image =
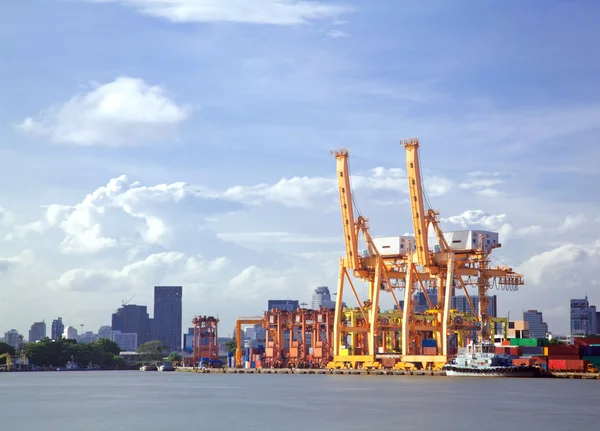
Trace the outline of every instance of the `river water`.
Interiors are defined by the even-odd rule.
[[[200,374],[127,371],[123,372],[76,372],[0,373],[0,430],[13,431],[43,430],[48,431],[192,430],[281,431],[376,430],[380,431],[431,430],[526,430],[579,431],[600,429],[600,380],[458,378],[419,376],[276,375]]]

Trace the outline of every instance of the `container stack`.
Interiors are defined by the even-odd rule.
[[[600,369],[600,337],[588,337],[586,338],[574,338],[574,345],[579,346],[579,350],[582,360],[586,361],[590,364],[594,365]]]

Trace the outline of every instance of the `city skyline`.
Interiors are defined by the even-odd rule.
[[[568,332],[569,298],[587,296],[599,304],[600,222],[596,185],[600,183],[598,133],[600,127],[599,26],[600,3],[553,0],[505,3],[501,8],[483,1],[469,7],[465,2],[385,0],[250,1],[242,14],[233,2],[211,2],[215,8],[192,8],[189,0],[155,1],[150,0],[104,1],[79,0],[51,2],[2,1],[2,51],[9,60],[0,71],[0,92],[6,102],[0,109],[0,152],[6,167],[0,173],[0,326],[27,331],[32,322],[51,315],[95,328],[107,323],[107,312],[134,293],[139,303],[152,303],[152,285],[183,285],[187,293],[182,315],[214,314],[229,325],[237,316],[259,314],[268,298],[310,298],[315,285],[335,287],[344,244],[334,158],[329,151],[340,147],[349,149],[354,198],[374,237],[400,236],[413,231],[402,139],[418,137],[425,188],[432,208],[439,210],[444,231],[472,228],[498,231],[502,248],[493,251],[492,264],[509,266],[524,275],[525,285],[516,292],[498,292],[500,316],[541,308],[548,323],[559,332]]]

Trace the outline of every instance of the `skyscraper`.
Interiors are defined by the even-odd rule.
[[[548,331],[548,325],[543,321],[542,312],[535,310],[529,310],[524,312],[523,313],[523,320],[529,322],[529,338],[546,338]]]
[[[46,326],[45,322],[41,321],[43,322],[36,322],[32,325],[30,330],[29,333],[29,342],[36,342],[36,341],[44,339],[46,336]]]
[[[596,319],[596,315],[597,311],[595,306],[591,306],[586,296],[585,299],[571,299],[570,306],[571,336],[579,336],[593,334],[597,330]]]
[[[119,331],[122,333],[136,333],[137,337],[136,342],[140,345],[150,340],[150,321],[146,306],[127,304],[120,308],[112,315],[111,330],[114,331]]]
[[[268,300],[268,311],[275,309],[286,311],[294,311],[298,310],[299,306],[299,300]]]
[[[335,301],[332,301],[330,292],[327,286],[320,286],[315,289],[312,300],[311,308],[316,310],[321,307],[328,308],[335,308]]]
[[[51,337],[53,340],[57,340],[63,336],[64,330],[65,329],[64,325],[62,321],[62,317],[58,317],[57,319],[53,320],[51,328]]]
[[[153,322],[154,338],[161,341],[167,347],[171,350],[180,350],[182,343],[182,286],[155,286],[154,297],[154,317]]]

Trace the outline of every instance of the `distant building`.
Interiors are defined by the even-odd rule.
[[[68,339],[77,340],[78,338],[78,333],[77,329],[72,326],[67,326],[64,330],[63,334],[63,338]]]
[[[184,338],[183,348],[184,350],[189,352],[193,352],[193,343],[194,329],[195,328],[192,327],[188,328],[188,332],[183,336]]]
[[[53,340],[57,340],[63,336],[64,330],[65,329],[64,325],[62,321],[62,317],[59,317],[55,320],[53,320],[51,328],[51,337]]]
[[[111,335],[111,340],[115,342],[119,347],[123,351],[132,352],[136,351],[138,346],[137,333],[122,333],[119,331],[113,331]]]
[[[110,340],[111,338],[112,329],[111,326],[101,326],[99,329],[97,337],[98,340],[102,339],[106,339]]]
[[[523,312],[523,320],[528,322],[529,334],[529,338],[546,338],[548,333],[548,325],[543,320],[542,312],[535,310],[530,310]]]
[[[600,311],[597,311],[596,314],[596,334],[600,334]]]
[[[44,321],[40,322],[36,322],[32,325],[30,330],[29,331],[29,342],[35,342],[42,339],[46,338],[46,325]]]
[[[297,311],[299,307],[299,300],[268,300],[268,311],[275,309],[286,311]]]
[[[332,301],[330,292],[327,286],[320,286],[315,289],[312,299],[311,308],[316,310],[321,307],[326,308],[331,308],[331,309],[335,308],[335,301]]]
[[[95,334],[91,331],[87,331],[83,333],[78,335],[78,342],[83,344],[87,344],[95,342],[98,338],[97,334]]]
[[[177,351],[181,349],[182,341],[182,286],[155,286],[154,297],[154,320],[153,324],[154,328],[154,338],[160,341],[172,351]]]
[[[23,343],[23,335],[19,334],[17,330],[13,329],[10,329],[12,330],[6,332],[4,338],[4,342],[9,345],[13,347],[14,349],[18,351],[22,347]]]
[[[588,335],[597,331],[597,312],[595,306],[591,306],[586,296],[584,299],[571,299],[570,304],[570,327],[571,337]]]
[[[132,304],[127,304],[118,309],[112,316],[111,329],[113,331],[119,331],[122,333],[136,333],[138,342],[140,344],[150,341],[151,335],[149,313],[148,315],[147,306],[136,305]]]
[[[474,314],[473,313],[466,296],[464,295],[458,295],[451,298],[451,308],[459,310],[461,312]],[[488,298],[487,315],[491,317],[497,317],[497,295],[489,295]],[[475,296],[470,296],[472,302],[476,313],[479,314],[479,299],[478,295],[473,295]]]

